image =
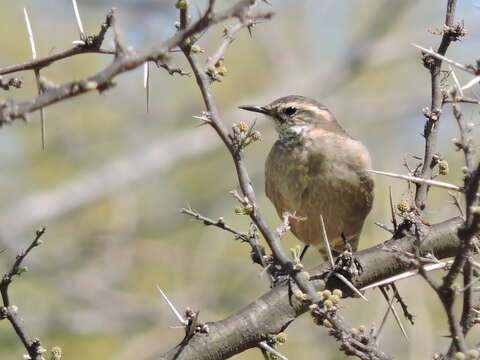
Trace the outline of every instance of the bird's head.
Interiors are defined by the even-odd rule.
[[[273,119],[277,131],[281,137],[286,136],[290,137],[304,134],[310,130],[315,128],[319,128],[323,130],[338,133],[344,133],[343,129],[338,123],[327,107],[323,105],[315,100],[302,96],[290,95],[278,99],[265,106],[252,105],[240,106],[239,108],[246,110],[264,114]]]

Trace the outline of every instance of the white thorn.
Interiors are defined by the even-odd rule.
[[[408,175],[404,175],[388,172],[372,170],[368,170],[368,171],[376,174],[383,175],[410,181],[416,183],[423,184],[427,184],[431,186],[443,188],[460,192],[463,192],[462,188],[458,186],[451,184],[439,181],[421,178]]]
[[[471,80],[465,85],[460,89],[462,90],[466,90],[472,87],[480,82],[480,76],[477,76]]]
[[[408,336],[402,323],[395,308],[393,303],[395,299],[395,296],[392,296],[391,300],[389,299],[385,289],[381,289],[384,296],[386,300],[388,307],[384,320],[386,320],[386,316],[387,316],[389,311],[391,311],[403,335],[408,342]]]
[[[149,77],[149,63],[148,61],[144,63],[144,88],[146,89],[148,87]]]
[[[334,272],[333,273],[334,275],[346,285],[360,297],[365,301],[368,302],[368,300],[352,283],[342,275],[338,273]]]
[[[330,246],[327,235],[324,222],[323,215],[320,215],[320,218],[323,236],[325,247],[327,251],[328,257],[332,268],[335,266],[333,258],[331,251]]]
[[[371,288],[379,286],[387,285],[395,282],[401,280],[417,275],[419,271],[417,269],[415,270],[407,271],[397,275],[388,278],[371,284],[364,287],[359,290],[364,291]],[[433,271],[439,269],[445,268],[454,262],[452,260],[448,260],[450,261],[436,263],[423,266],[423,267],[426,272]]]
[[[452,67],[449,64],[449,68],[452,74],[452,76],[454,80],[456,86],[460,96],[462,97],[464,96],[463,91],[463,90],[457,77]]]
[[[85,34],[82,23],[78,8],[76,0],[72,0],[72,3],[76,19],[77,25],[81,38],[85,38]]]
[[[183,325],[187,325],[188,323],[180,314],[176,309],[175,307],[158,285],[156,285],[157,289],[160,293],[166,302],[167,304],[178,319],[181,324]]]
[[[259,346],[263,349],[278,357],[279,359],[284,360],[289,360],[285,356],[280,353],[275,349],[270,346],[264,341],[263,341],[259,343]]]
[[[34,60],[37,56],[37,54],[34,40],[33,35],[32,29],[29,18],[26,8],[24,8],[24,13],[25,21],[27,29],[30,45],[32,53],[32,57]]]
[[[462,64],[452,60],[440,54],[439,54],[431,49],[427,49],[420,46],[416,44],[412,43],[411,45],[434,57],[441,60],[469,73],[474,74],[474,71],[466,67],[466,66]]]

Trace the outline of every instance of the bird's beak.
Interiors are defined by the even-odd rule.
[[[254,105],[247,105],[243,106],[239,106],[239,108],[244,110],[261,113],[267,115],[271,114],[270,113],[270,111],[266,108],[262,106]]]

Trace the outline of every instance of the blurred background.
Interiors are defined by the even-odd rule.
[[[34,250],[25,263],[31,270],[13,283],[10,291],[13,303],[18,306],[29,335],[40,338],[44,347],[61,346],[67,359],[153,359],[182,340],[183,330],[170,327],[178,325],[154,286],[159,285],[180,310],[188,306],[201,311],[201,321],[218,321],[242,308],[268,290],[267,280],[261,276],[259,267],[250,263],[248,246],[235,241],[229,234],[206,226],[178,213],[187,203],[207,217],[220,218],[239,229],[248,230],[248,218],[234,214],[235,201],[227,192],[238,187],[231,161],[214,132],[191,117],[204,110],[193,77],[170,76],[165,70],[152,67],[150,113],[146,112],[142,68],[115,78],[116,87],[100,95],[94,92],[47,108],[46,151],[41,150],[39,114],[33,114],[27,124],[19,122],[0,128],[0,249],[7,250],[0,255],[1,274],[9,269],[16,253],[28,246],[38,226],[47,225],[43,246]],[[261,4],[258,11],[273,10],[276,14],[272,21],[256,25],[251,38],[247,31],[240,32],[224,58],[228,72],[223,82],[212,85],[222,117],[228,126],[239,121],[253,122],[256,117],[235,108],[243,104],[265,104],[282,95],[301,94],[316,98],[328,106],[351,135],[363,141],[371,151],[375,169],[405,173],[404,160],[413,168],[417,161],[411,157],[423,155],[423,108],[430,105],[430,78],[413,43],[436,48],[441,38],[433,33],[443,26],[446,1],[328,0],[272,1],[273,7]],[[68,48],[78,36],[70,0],[16,0],[0,4],[0,67],[32,58],[23,17],[23,6],[29,11],[39,57]],[[96,34],[109,8],[116,7],[121,43],[144,50],[173,34],[177,13],[174,0],[78,0],[78,4],[87,33]],[[430,358],[435,351],[445,351],[449,343],[446,321],[441,305],[424,281],[414,278],[397,284],[416,319],[415,327],[406,326],[411,339],[407,342],[391,319],[381,337],[382,348],[398,359]],[[279,350],[290,359],[342,359],[335,342],[306,315],[299,318],[287,329],[288,341]],[[360,248],[368,247],[386,240],[389,234],[373,224],[375,220],[389,225],[388,188],[391,184],[395,202],[412,198],[405,182],[377,176],[374,208],[366,223]],[[263,163],[275,137],[272,125],[260,116],[257,123],[264,139],[246,148],[248,166],[260,204],[273,228],[280,223],[263,190]],[[447,55],[462,63],[473,62],[479,49],[480,11],[472,1],[460,1],[455,18],[464,20],[468,36],[452,45]],[[111,62],[109,55],[83,55],[54,64],[41,72],[50,82],[61,83],[93,74]],[[379,324],[387,307],[378,290],[367,291],[368,303],[347,299],[341,312],[353,326]],[[441,122],[439,150],[450,164],[450,174],[439,179],[461,185],[462,154],[455,152],[451,139],[459,135],[448,105]],[[432,188],[426,219],[434,223],[457,214],[446,192]],[[7,320],[0,322],[0,359],[20,359],[25,352]],[[26,82],[22,89],[3,92],[2,97],[24,102],[37,95],[32,71],[15,74]],[[222,25],[210,29],[198,44],[207,52],[200,57],[204,62],[222,40]],[[467,120],[478,123],[478,109],[473,106],[462,106]],[[251,350],[234,357],[242,360],[262,358],[258,350]],[[170,64],[189,71],[181,55],[173,53]],[[205,7],[205,1],[190,0],[193,16]],[[304,261],[309,268],[320,261],[313,250]],[[297,243],[289,236],[284,241],[285,250]],[[234,1],[218,1],[220,9]],[[457,71],[462,84],[469,79]],[[104,47],[113,46],[109,36]],[[477,96],[474,88],[468,95]]]

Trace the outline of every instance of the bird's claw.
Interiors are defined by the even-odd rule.
[[[362,273],[363,271],[363,267],[361,263],[351,250],[351,249],[347,249],[336,258],[335,262],[334,271],[341,274],[347,278],[351,278]]]

